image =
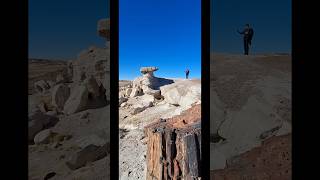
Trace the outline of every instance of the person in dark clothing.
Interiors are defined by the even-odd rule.
[[[186,69],[185,73],[186,75],[186,79],[188,79],[190,71],[188,70],[190,69]]]
[[[244,54],[247,55],[249,54],[249,46],[251,46],[251,43],[253,35],[253,30],[250,26],[249,24],[246,24],[244,29],[243,31],[239,31],[238,29],[238,33],[242,35],[243,35],[244,47]]]

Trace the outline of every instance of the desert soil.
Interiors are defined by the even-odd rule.
[[[291,175],[291,158],[285,161],[282,156],[271,156],[279,153],[283,153],[288,157],[291,150],[291,73],[291,56],[287,55],[253,55],[249,56],[222,54],[211,54],[210,74],[211,108],[211,134],[212,138],[211,145],[211,178],[216,179],[258,179],[286,179],[290,179]],[[277,162],[285,166],[285,170],[282,168],[274,168]],[[230,163],[234,158],[238,159],[236,163]],[[262,159],[266,159],[264,164],[259,161]],[[253,173],[255,168],[258,170]]]

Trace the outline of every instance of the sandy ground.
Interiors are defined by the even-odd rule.
[[[253,149],[253,148],[261,146],[262,142],[270,137],[283,135],[291,133],[291,57],[288,55],[259,55],[251,56],[218,54],[211,54],[211,72],[210,76],[211,82],[211,111],[213,112],[211,116],[211,134],[218,134],[221,139],[211,143],[211,158],[210,162],[212,170],[225,168],[228,160]],[[290,141],[285,142],[290,144]]]

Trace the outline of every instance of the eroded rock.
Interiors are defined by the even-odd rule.
[[[104,158],[108,153],[110,150],[110,148],[109,143],[105,143],[103,146],[99,146],[93,145],[92,144],[87,146],[83,149],[76,153],[71,157],[69,161],[66,162],[66,164],[71,170],[75,170],[80,168],[86,165],[87,163],[96,161],[97,160]]]
[[[47,129],[54,126],[59,120],[58,118],[54,116],[50,116],[42,113],[37,113],[29,118],[28,131],[28,136],[29,142],[33,143],[35,138],[36,134],[45,129]]]
[[[59,84],[54,87],[52,93],[52,105],[56,107],[57,109],[62,110],[63,110],[65,104],[70,95],[70,88],[67,86],[63,84]]]

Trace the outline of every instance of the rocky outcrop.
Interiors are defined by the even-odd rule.
[[[72,114],[81,111],[88,109],[99,108],[107,105],[107,101],[105,93],[105,89],[104,89],[102,84],[98,85],[98,84],[93,76],[92,76],[82,82],[80,85],[76,85],[73,90],[73,91],[68,99],[65,104],[64,109],[64,113],[68,114]]]
[[[29,143],[33,143],[35,138],[36,134],[45,129],[47,129],[54,126],[59,120],[58,118],[54,116],[50,116],[42,113],[37,113],[30,117],[29,118],[28,131],[28,135]]]
[[[75,170],[80,168],[86,165],[87,163],[96,161],[105,157],[110,151],[110,147],[109,143],[107,143],[102,146],[90,145],[87,146],[83,149],[73,155],[66,163],[66,164],[71,170]]]
[[[170,85],[163,86],[160,88],[161,92],[161,94],[166,102],[173,105],[188,107],[195,103],[200,103],[201,99],[201,90],[200,81],[195,81],[190,83],[185,83],[185,81],[180,81],[173,84],[168,84]]]
[[[291,174],[292,170],[291,139],[291,134],[280,136],[275,136],[263,142],[262,145],[233,158],[227,161],[227,168],[219,170],[214,170],[210,172],[210,179],[215,180],[227,180],[250,179],[262,180],[267,179],[274,179],[289,180],[293,178]]]
[[[52,85],[53,84],[47,81],[41,80],[39,81],[38,81],[34,83],[34,87],[36,91],[37,92],[43,94],[41,93],[46,93],[51,87]]]
[[[61,84],[54,86],[52,93],[52,105],[56,107],[59,111],[62,111],[64,107],[65,102],[66,102],[70,95],[70,89],[67,85]]]
[[[39,132],[34,138],[34,143],[37,144],[46,144],[50,142],[50,139],[52,135],[52,133],[51,129],[46,129],[44,130]]]
[[[140,100],[136,102],[133,106],[133,108],[131,114],[134,115],[141,112],[150,107],[153,106],[154,98],[153,96],[149,95],[143,95]]]
[[[170,119],[162,119],[145,127],[145,133],[148,138],[147,149],[147,173],[146,178],[147,180],[158,179],[160,180],[165,179],[193,179],[201,178],[201,172],[200,168],[201,160],[201,129],[200,125],[201,119],[201,112],[200,105],[197,105],[180,115]]]

